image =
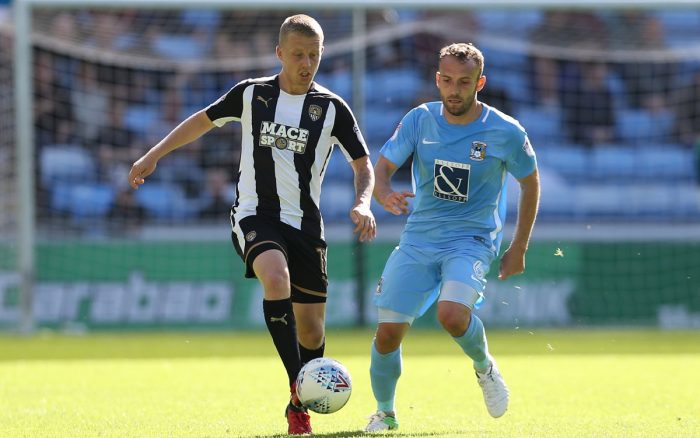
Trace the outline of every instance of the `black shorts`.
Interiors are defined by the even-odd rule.
[[[237,225],[231,235],[234,248],[246,265],[245,278],[256,278],[252,266],[254,259],[263,252],[272,249],[280,250],[286,258],[290,275],[291,291],[291,298],[293,302],[304,303],[325,303],[327,295],[327,260],[326,255],[327,245],[324,240],[310,236],[295,228],[282,222],[261,216],[254,215],[243,218]]]

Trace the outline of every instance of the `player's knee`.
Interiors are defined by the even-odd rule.
[[[377,332],[375,338],[375,347],[379,353],[384,354],[394,351],[400,347],[401,341],[401,334],[396,331],[388,329],[382,329],[380,328]]]
[[[451,335],[455,337],[461,336],[466,332],[469,322],[469,313],[454,311],[454,309],[446,308],[438,308],[438,320],[444,329]]]
[[[297,320],[297,335],[301,344],[306,348],[310,350],[315,350],[321,347],[324,341],[325,336],[323,324],[318,324],[308,325],[300,324]]]
[[[260,278],[260,280],[263,285],[265,297],[267,299],[282,299],[290,297],[290,284],[288,269],[276,269],[265,272]]]

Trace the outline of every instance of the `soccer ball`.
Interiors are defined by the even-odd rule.
[[[314,412],[324,414],[334,413],[342,408],[348,402],[352,389],[351,376],[346,368],[339,362],[330,358],[317,358],[310,361],[302,367],[296,380],[296,391],[300,401],[306,408]]]

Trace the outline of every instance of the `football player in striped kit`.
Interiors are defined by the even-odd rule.
[[[288,433],[295,435],[312,433],[309,415],[296,396],[294,383],[301,366],[312,359],[323,356],[325,345],[325,305],[327,293],[326,248],[323,223],[319,208],[321,185],[334,144],[338,144],[354,172],[355,199],[349,214],[360,242],[372,240],[376,232],[376,223],[370,207],[374,176],[367,146],[351,110],[341,98],[313,81],[323,53],[323,31],[317,21],[307,15],[293,15],[281,25],[276,53],[282,65],[280,73],[275,76],[244,80],[236,85],[218,100],[185,120],[138,160],[134,164],[129,174],[129,183],[136,189],[153,172],[159,159],[176,149],[195,140],[213,128],[234,120],[242,124],[242,149],[237,181],[237,199],[231,210],[232,243],[246,265],[246,278],[259,278],[264,290],[263,310],[267,326],[287,373],[291,395],[285,414],[288,421]]]

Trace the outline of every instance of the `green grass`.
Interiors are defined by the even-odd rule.
[[[560,331],[554,330],[489,331],[489,342],[512,391],[510,410],[501,420],[488,417],[469,363],[446,333],[412,330],[404,345],[404,373],[399,383],[397,406],[401,428],[387,436],[408,437],[700,437],[700,332],[674,332],[623,330]],[[0,437],[265,437],[285,436],[286,425],[282,414],[286,401],[284,372],[266,333],[239,332],[217,334],[201,333],[109,334],[70,336],[47,333],[29,337],[0,337]],[[311,415],[316,436],[339,437],[358,436],[374,406],[368,378],[370,331],[329,331],[327,353],[347,365],[353,376],[353,394],[347,406],[335,415]]]

